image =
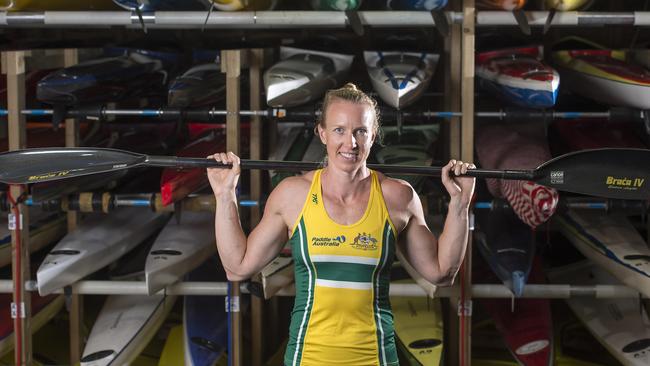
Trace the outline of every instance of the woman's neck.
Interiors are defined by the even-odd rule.
[[[357,169],[349,172],[341,170],[331,166],[324,168],[321,174],[321,185],[326,187],[328,195],[339,197],[342,201],[365,191],[365,180],[370,177],[370,170],[365,165]]]

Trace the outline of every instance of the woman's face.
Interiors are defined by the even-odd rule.
[[[328,165],[334,165],[339,168],[347,171],[351,171],[365,164],[375,138],[374,128],[375,120],[374,110],[370,105],[354,103],[343,100],[333,99],[327,107],[326,119],[323,124],[318,126],[318,131],[322,142],[326,145],[328,160]]]

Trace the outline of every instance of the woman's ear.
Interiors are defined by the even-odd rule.
[[[326,145],[326,140],[327,142],[325,130],[320,123],[316,126],[316,131],[323,145]]]

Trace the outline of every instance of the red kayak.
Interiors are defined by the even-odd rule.
[[[480,303],[492,317],[498,330],[503,336],[510,351],[520,364],[530,366],[547,366],[553,364],[553,331],[550,304],[549,299],[540,299],[523,298],[515,300],[513,311],[511,299],[481,299]],[[540,259],[535,257],[528,279],[528,283],[539,284],[545,283]],[[486,279],[494,276],[486,272],[476,271],[477,278]]]
[[[36,292],[31,295],[32,317],[32,332],[35,332],[59,311],[63,304],[63,297],[60,295],[50,295],[43,297],[39,296]],[[0,355],[5,353],[12,349],[14,345],[13,326],[13,320],[11,317],[11,312],[12,294],[7,293],[5,294],[0,294]]]
[[[495,124],[485,125],[477,129],[475,140],[476,149],[481,168],[492,169],[534,169],[552,157],[546,139],[544,130],[535,126],[531,128],[522,125],[514,126],[507,126]],[[486,182],[491,194],[497,198],[506,198],[516,214],[521,220],[532,228],[535,228],[548,220],[556,210],[559,198],[558,192],[554,189],[546,187],[530,181],[487,179]]]
[[[553,141],[553,149],[557,155],[580,150],[602,148],[640,148],[644,149],[648,146],[640,139],[640,134],[635,132],[634,129],[630,123],[612,122],[605,120],[598,120],[591,119],[587,120],[559,120],[552,124],[550,131],[550,136],[549,141]]]

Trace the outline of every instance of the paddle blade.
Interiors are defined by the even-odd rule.
[[[112,171],[130,168],[143,163],[147,156],[115,149],[85,148],[39,148],[4,152],[0,154],[0,181],[9,184],[23,184],[43,182]]]
[[[536,169],[536,182],[559,190],[607,198],[644,200],[650,198],[650,150],[636,149],[607,148],[607,149],[584,150],[560,156],[545,163]]]

